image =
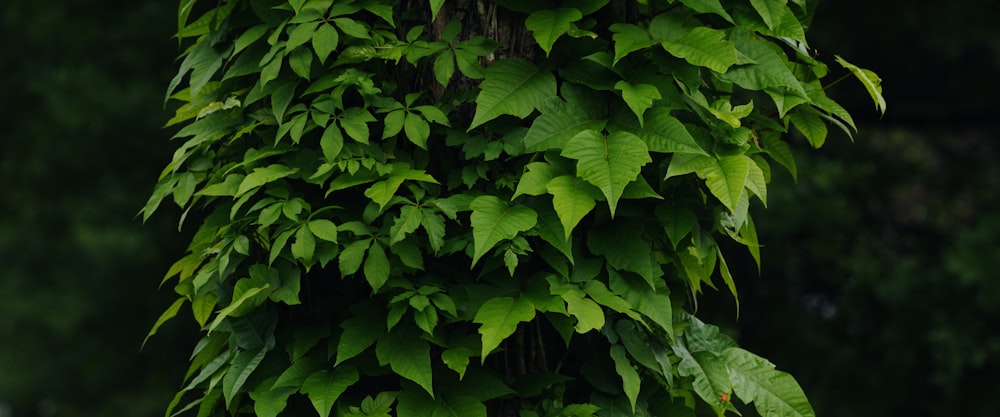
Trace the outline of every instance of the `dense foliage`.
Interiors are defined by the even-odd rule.
[[[816,148],[824,144],[829,124],[850,134],[855,127],[850,115],[824,92],[827,66],[815,59],[804,37],[815,4],[804,0],[613,2],[607,0],[458,2],[326,1],[226,1],[200,9],[194,0],[183,0],[179,12],[179,39],[189,43],[167,95],[184,103],[169,124],[183,125],[176,137],[183,139],[142,213],[147,219],[165,199],[203,220],[185,255],[165,275],[180,296],[149,333],[187,305],[204,333],[193,354],[187,380],[167,413],[278,415],[287,410],[313,409],[321,416],[336,415],[692,415],[698,401],[720,414],[751,404],[762,415],[814,415],[795,379],[693,316],[702,287],[722,284],[735,296],[737,286],[718,242],[723,238],[745,246],[759,264],[759,242],[749,210],[752,200],[766,204],[772,163],[797,173],[785,134],[794,128]],[[837,57],[837,62],[861,81],[882,111],[879,77]]]

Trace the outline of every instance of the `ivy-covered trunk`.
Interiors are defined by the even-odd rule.
[[[167,96],[183,103],[169,124],[183,125],[176,137],[183,139],[142,213],[147,219],[166,198],[204,219],[187,252],[165,275],[179,295],[149,334],[187,305],[204,334],[193,353],[189,375],[166,414],[289,416],[691,416],[699,403],[722,415],[751,403],[764,416],[812,416],[812,409],[795,380],[692,315],[703,286],[723,285],[736,296],[736,281],[717,242],[720,238],[738,241],[759,262],[757,235],[748,207],[766,201],[772,162],[797,174],[789,143],[793,129],[817,148],[825,140],[828,123],[851,133],[851,115],[824,94],[827,67],[813,56],[804,38],[813,2],[766,0],[563,1],[549,0],[226,0],[204,5],[182,0],[178,37],[188,44]],[[865,84],[882,107],[878,77],[837,58]]]

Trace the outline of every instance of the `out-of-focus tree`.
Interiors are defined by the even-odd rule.
[[[1000,283],[992,266],[1000,251],[1000,205],[995,191],[1000,185],[1000,170],[996,166],[998,130],[990,101],[1000,93],[994,78],[1000,71],[1000,35],[980,6],[968,1],[944,4],[920,0],[901,8],[896,2],[822,1],[811,31],[814,46],[823,51],[833,44],[849,59],[866,62],[885,79],[891,110],[875,125],[877,114],[859,115],[861,131],[852,145],[846,138],[831,139],[822,153],[806,152],[806,141],[799,141],[799,184],[792,188],[790,176],[776,173],[770,209],[759,211],[763,265],[762,278],[742,288],[743,314],[735,324],[742,343],[789,367],[812,397],[818,416],[939,415],[991,415],[994,411],[988,402],[989,376],[1000,370],[1000,338],[995,331],[1000,325]],[[837,96],[851,107],[868,97]],[[798,341],[776,337],[790,331],[800,335]]]
[[[0,36],[5,39],[0,54],[0,204],[0,414],[19,416],[159,416],[180,371],[173,367],[169,337],[140,353],[140,341],[163,303],[155,294],[157,272],[165,269],[165,258],[179,250],[170,222],[152,222],[144,227],[134,218],[157,170],[169,154],[166,132],[159,129],[167,113],[159,105],[164,83],[169,79],[176,42],[170,39],[173,5],[156,1],[80,1],[42,2],[7,0],[0,2]],[[174,331],[171,337],[185,337]]]

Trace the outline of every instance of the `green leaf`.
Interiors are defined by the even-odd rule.
[[[338,230],[336,225],[329,220],[323,219],[316,219],[318,220],[313,220],[308,223],[309,230],[317,237],[326,241],[334,243],[337,243],[337,236]]]
[[[665,293],[661,291],[656,292],[646,291],[639,293],[639,297],[635,300],[636,304],[635,309],[647,317],[662,328],[670,338],[673,338],[673,312],[669,294]]]
[[[441,355],[442,361],[451,369],[458,373],[460,381],[464,376],[469,363],[469,357],[475,354],[474,352],[467,348],[461,347],[444,350]]]
[[[340,327],[344,330],[338,341],[334,366],[336,366],[349,359],[358,355],[370,347],[381,335],[385,334],[386,329],[385,314],[359,314],[341,322]]]
[[[330,53],[337,49],[339,41],[339,33],[333,26],[327,23],[323,23],[313,32],[311,42],[314,50],[321,63],[325,63]]]
[[[624,130],[633,133],[645,142],[650,152],[667,153],[686,153],[708,155],[706,153],[677,118],[671,116],[668,108],[656,106],[645,116],[645,124],[641,125],[635,120],[630,117],[618,117],[608,126],[608,130],[612,132],[620,130]],[[623,112],[621,114],[628,115]]]
[[[527,207],[520,205],[510,206],[502,200],[494,196],[484,195],[477,198],[471,202],[469,206],[472,212],[470,217],[475,249],[472,264],[476,264],[480,257],[502,240],[512,239],[520,233],[531,229],[537,223],[537,215],[535,211]]]
[[[454,75],[456,67],[456,57],[455,52],[451,49],[443,49],[434,59],[432,68],[435,79],[442,87],[447,87]]]
[[[785,12],[787,0],[750,0],[751,4],[761,17],[768,28],[774,29],[777,25]]]
[[[615,365],[615,371],[622,379],[622,387],[629,401],[632,408],[634,414],[637,398],[639,393],[641,381],[639,374],[628,359],[625,352],[625,348],[618,344],[611,346],[610,355]]]
[[[554,166],[546,162],[531,162],[524,166],[525,171],[521,176],[519,180],[513,196],[511,198],[512,200],[521,195],[528,195],[535,196],[542,195],[547,193],[547,185],[556,175]]]
[[[700,171],[698,175],[703,176],[711,193],[732,212],[736,212],[736,207],[744,191],[750,169],[750,165],[755,163],[746,155],[721,156],[717,162]]]
[[[269,388],[280,388],[289,387],[293,388],[297,391],[308,376],[326,364],[307,356],[296,360],[280,374]]]
[[[444,244],[445,227],[443,217],[434,212],[432,209],[426,208],[422,208],[423,213],[421,217],[421,227],[424,229],[428,236],[428,241],[432,250],[436,253],[438,253]]]
[[[221,324],[224,319],[232,314],[245,303],[270,287],[270,284],[266,284],[262,287],[257,287],[248,289],[236,299],[232,301],[229,305],[218,312],[215,318],[208,328],[208,332],[211,333],[217,326]]]
[[[665,40],[661,42],[662,47],[669,53],[694,65],[708,68],[720,74],[726,72],[729,67],[737,63],[737,51],[732,41],[726,40],[725,32],[703,26],[699,26],[692,29],[679,38],[670,40]]]
[[[801,388],[791,375],[774,369],[774,365],[765,359],[737,347],[724,350],[721,356],[726,365],[731,382],[736,395],[746,403],[753,403],[760,415],[771,415],[795,417],[814,417],[815,413]]]
[[[143,347],[149,338],[156,334],[161,325],[175,316],[181,307],[187,299],[185,297],[181,297],[176,300],[160,315],[143,341],[142,345]]]
[[[671,242],[672,247],[676,249],[680,241],[691,232],[697,220],[693,211],[687,208],[670,206],[661,206],[656,208],[656,216]]]
[[[404,121],[404,131],[408,139],[414,144],[423,149],[427,149],[427,141],[430,135],[430,126],[423,118],[414,113],[406,113]]]
[[[604,127],[607,121],[595,117],[583,107],[575,103],[568,103],[562,100],[552,100],[543,107],[539,116],[533,121],[531,126],[525,135],[523,141],[526,150],[536,152],[551,149],[561,149],[575,135],[586,130],[601,131]]]
[[[574,228],[596,205],[596,200],[602,198],[600,190],[588,183],[574,176],[564,175],[553,179],[546,184],[546,190],[553,195],[553,207],[558,215],[563,227],[566,239],[569,240]]]
[[[484,364],[486,356],[496,348],[501,342],[514,333],[519,323],[532,320],[535,316],[535,307],[527,298],[496,297],[484,302],[474,317],[473,322],[481,324],[479,332],[482,336],[482,346],[481,359]]]
[[[439,12],[445,1],[446,0],[429,0],[429,4],[431,8],[432,16],[432,21],[436,19],[436,17]]]
[[[248,350],[239,352],[233,359],[227,372],[223,380],[223,391],[227,407],[229,406],[236,395],[242,388],[252,372],[258,367],[268,351],[268,347],[262,347],[256,351]]]
[[[588,130],[576,135],[567,143],[561,154],[566,157],[577,160],[577,175],[600,189],[607,199],[613,217],[618,201],[628,183],[634,181],[639,174],[642,166],[652,161],[649,155],[645,142],[631,133],[619,131],[606,136],[596,131]]]
[[[261,186],[296,173],[299,171],[299,168],[293,168],[280,164],[273,164],[266,167],[256,168],[242,180],[236,193],[235,197],[239,197],[249,191]]]
[[[880,77],[872,71],[861,68],[843,59],[842,57],[835,55],[835,60],[842,66],[850,71],[863,85],[875,103],[876,110],[884,115],[886,108],[886,102],[882,95],[882,81]]]
[[[364,274],[368,283],[372,287],[373,293],[377,293],[379,289],[383,286],[388,279],[390,272],[390,263],[383,247],[375,240],[368,250],[368,255],[365,261],[364,268]]]
[[[437,184],[437,181],[423,170],[410,169],[408,164],[400,163],[394,166],[392,171],[385,180],[377,182],[364,191],[364,195],[380,205],[382,211],[394,196],[404,181],[408,180],[428,182]]]
[[[335,368],[332,372],[327,370],[319,370],[310,375],[303,383],[300,391],[307,396],[320,417],[328,417],[335,403],[340,395],[359,380],[359,375],[356,369],[352,366],[343,365]]]
[[[672,347],[675,354],[681,359],[677,366],[678,371],[681,376],[690,376],[694,378],[692,386],[699,397],[713,408],[721,416],[723,409],[732,408],[731,403],[721,401],[720,396],[731,393],[731,384],[729,374],[725,363],[717,354],[705,351],[690,352],[683,344],[676,344]]]
[[[532,13],[528,16],[524,23],[528,30],[532,31],[532,34],[536,41],[548,56],[556,40],[568,31],[571,27],[571,23],[580,20],[583,16],[582,12],[575,8],[567,8],[563,8],[539,10]]]
[[[481,91],[477,97],[475,114],[468,130],[471,130],[501,115],[511,115],[522,119],[526,117],[534,110],[541,107],[546,100],[556,95],[556,83],[555,76],[550,72],[539,69],[527,60],[509,58],[495,62],[486,69],[484,81],[480,85]]]
[[[603,256],[609,265],[617,269],[635,272],[650,280],[658,276],[650,256],[651,251],[649,238],[642,237],[645,229],[643,224],[631,218],[625,218],[620,220],[595,226],[589,232],[587,238],[587,245],[593,254]]]
[[[630,53],[638,50],[647,48],[658,43],[659,41],[652,39],[648,31],[640,26],[624,23],[614,23],[609,28],[614,34],[612,37],[614,44],[615,54],[613,64],[617,64],[619,61]]]
[[[719,0],[680,0],[683,4],[699,13],[712,13],[720,16],[724,18],[729,22],[733,22],[733,18],[726,12]]]
[[[486,407],[481,400],[467,396],[454,396],[448,398],[448,400],[438,406],[430,417],[487,417],[487,412]]]
[[[589,298],[585,298],[583,292],[574,286],[572,291],[565,291],[558,294],[566,303],[567,312],[578,320],[574,327],[576,332],[582,334],[595,330],[601,330],[605,324],[605,317],[603,309],[595,302]],[[554,292],[559,290],[553,290]]]
[[[422,387],[429,395],[434,396],[431,364],[429,350],[429,344],[414,332],[397,330],[383,336],[379,341],[376,347],[376,353],[380,366],[388,364],[396,374],[416,383]]]
[[[760,164],[765,163],[764,167],[768,167],[767,166],[763,159],[758,160],[758,159],[751,158],[750,168],[747,179],[746,188],[750,190],[755,194],[765,207],[767,206],[767,182],[764,171]]]
[[[345,111],[344,115],[340,119],[340,125],[344,130],[347,135],[356,141],[365,144],[369,142],[370,130],[367,123],[376,121],[375,117],[365,109],[357,108],[352,108]]]
[[[283,387],[273,388],[268,384],[264,384],[256,390],[249,393],[249,394],[254,403],[253,407],[256,417],[276,417],[287,407],[287,399],[298,390],[294,387]]]
[[[637,120],[639,121],[640,127],[643,126],[645,120],[643,116],[646,110],[650,108],[655,100],[661,99],[662,97],[659,91],[655,86],[648,84],[639,84],[633,85],[623,80],[615,84],[614,88],[621,91],[623,99],[636,116]]]
[[[797,180],[797,168],[794,157],[787,142],[781,139],[779,135],[761,135],[759,139],[762,149],[776,161],[787,169],[792,176],[793,180]]]
[[[802,97],[806,96],[806,92],[799,79],[792,73],[787,64],[788,60],[783,51],[776,45],[751,33],[739,33],[733,35],[738,51],[752,61],[752,64],[737,65],[719,76],[722,80],[733,82],[742,87],[752,90],[762,91],[769,88],[783,87],[791,90]]]
[[[416,206],[410,206],[408,205],[401,208],[399,217],[395,218],[393,225],[390,229],[390,246],[402,241],[408,235],[414,232],[421,224],[423,213],[422,209]]]
[[[342,276],[348,276],[354,274],[361,266],[364,255],[372,243],[373,238],[368,238],[355,241],[345,246],[338,256],[339,269]]]
[[[313,258],[315,249],[315,240],[313,235],[304,224],[301,228],[300,226],[295,234],[295,240],[291,246],[291,254],[297,259],[303,260],[308,264],[311,259]]]
[[[814,148],[819,148],[823,146],[828,133],[828,129],[825,123],[818,113],[812,107],[803,107],[798,110],[788,114],[788,118]]]

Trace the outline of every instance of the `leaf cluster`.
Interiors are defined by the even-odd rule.
[[[753,404],[762,415],[813,415],[795,380],[692,317],[698,293],[721,282],[735,296],[737,287],[718,242],[727,238],[745,246],[759,264],[758,238],[749,210],[752,200],[766,204],[772,162],[797,175],[787,138],[794,127],[812,146],[822,146],[830,124],[850,133],[855,127],[849,113],[825,95],[821,80],[829,71],[807,48],[803,25],[812,12],[804,0],[608,2],[494,1],[489,6],[522,22],[541,53],[511,56],[440,0],[408,8],[396,0],[227,0],[191,20],[195,0],[181,1],[178,38],[189,43],[166,95],[183,103],[169,124],[178,124],[180,144],[141,214],[147,219],[165,199],[205,217],[187,252],[165,275],[180,296],[149,333],[188,305],[204,336],[192,355],[188,379],[166,414],[289,416],[311,409],[318,415],[486,416],[489,410],[515,410],[523,416],[584,416],[693,414],[696,398],[719,413],[738,412],[730,398]],[[873,90],[878,77],[843,62]]]

